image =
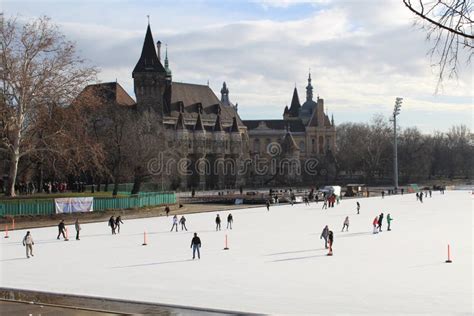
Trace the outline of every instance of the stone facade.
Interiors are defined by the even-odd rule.
[[[118,84],[106,83],[92,86],[113,87],[115,92],[109,94],[116,104],[119,94],[131,110],[141,113],[152,111],[158,116],[157,123],[161,129],[166,156],[175,160],[186,160],[181,164],[175,164],[174,169],[166,175],[165,186],[172,189],[204,188],[208,189],[233,188],[252,185],[291,183],[296,184],[308,178],[301,174],[303,164],[308,158],[325,160],[335,148],[335,127],[324,112],[324,102],[319,97],[313,102],[311,77],[308,82],[306,102],[301,107],[296,87],[290,109],[286,106],[282,120],[250,120],[242,121],[237,112],[237,105],[230,103],[228,87],[224,81],[220,100],[207,85],[173,82],[166,50],[164,66],[161,62],[161,41],[155,46],[149,24],[148,26],[141,55],[132,73],[136,98],[136,103],[130,106],[130,98]],[[257,163],[256,159],[260,159],[262,163]]]

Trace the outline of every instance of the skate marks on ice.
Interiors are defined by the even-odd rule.
[[[269,262],[279,262],[292,261],[299,260],[312,259],[322,257],[327,257],[327,254],[320,254],[318,255],[309,256],[299,257],[289,258],[273,260],[271,261],[266,261]]]
[[[291,251],[276,253],[267,254],[264,256],[273,256],[289,254],[298,253],[309,252],[316,251],[325,250],[325,248],[320,248],[316,249],[312,249],[302,250]]]
[[[137,264],[133,265],[119,266],[111,267],[111,269],[117,269],[132,268],[137,267],[152,266],[166,264],[179,263],[183,263],[193,261],[193,259],[187,259],[183,260],[178,260],[166,261],[150,263]]]

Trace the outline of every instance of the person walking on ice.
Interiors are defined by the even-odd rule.
[[[78,218],[77,218],[75,222],[76,238],[76,240],[80,240],[79,236],[81,228]]]
[[[58,225],[58,234],[57,239],[59,240],[60,238],[61,233],[65,241],[69,240],[68,239],[65,234],[65,226],[64,219],[63,221],[62,219]]]
[[[174,228],[176,228],[176,232],[178,232],[178,219],[176,213],[173,217],[172,222],[173,220],[173,224],[172,227],[170,231],[172,232]]]
[[[230,229],[232,229],[233,217],[231,213],[229,213],[229,215],[227,217],[227,228],[228,230],[230,226]]]
[[[382,212],[379,216],[378,221],[378,228],[379,232],[382,232],[382,227],[384,214]]]
[[[111,216],[109,219],[108,224],[111,228],[112,235],[115,234],[116,234],[115,229],[115,221],[114,216]]]
[[[185,222],[186,224],[186,217],[185,219],[184,214],[180,219],[180,221],[179,221],[181,225],[181,230],[183,230],[183,229],[187,231],[187,228]]]
[[[328,198],[324,198],[324,202],[322,208],[323,209],[327,209],[328,205]]]
[[[269,211],[270,205],[270,201],[268,200],[267,199],[266,204],[267,211]]]
[[[321,234],[320,239],[323,239],[324,237],[325,243],[325,249],[328,249],[328,236],[329,230],[327,225],[326,225],[323,230]]]
[[[378,216],[376,216],[373,221],[373,234],[377,234],[378,232],[377,228],[378,222]]]
[[[390,214],[387,214],[387,222],[388,226],[387,231],[391,231],[391,222],[393,219]]]
[[[219,216],[219,215],[218,213],[215,220],[216,226],[216,231],[221,230],[221,220]]]
[[[360,214],[360,204],[357,200],[356,204],[357,206],[357,214]]]
[[[23,239],[23,246],[27,247],[26,248],[26,254],[27,258],[30,258],[30,255],[33,256],[33,250],[32,246],[34,245],[34,242],[29,230],[27,232]]]
[[[115,226],[118,233],[120,233],[120,224],[123,224],[123,220],[122,222],[121,217],[120,215],[116,217],[115,222]]]
[[[329,247],[329,251],[327,255],[330,256],[334,255],[333,254],[333,250],[332,248],[334,240],[334,236],[332,231],[329,231],[328,233]]]
[[[349,218],[347,215],[343,223],[343,227],[341,231],[342,233],[344,230],[344,228],[346,228],[346,232],[348,231],[349,223]]]
[[[197,233],[194,233],[194,237],[192,239],[191,243],[191,247],[189,247],[193,249],[193,261],[195,258],[195,254],[197,250],[198,259],[200,259],[200,253],[201,241],[199,237],[198,238]]]

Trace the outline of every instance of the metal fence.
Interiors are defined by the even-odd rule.
[[[176,196],[174,192],[165,192],[161,193],[151,192],[147,192],[137,195],[132,195],[127,197],[107,198],[94,198],[93,203],[94,211],[104,211],[110,209],[119,209],[136,208],[161,205],[166,204],[172,204],[176,203]],[[48,215],[55,214],[55,210],[54,199],[17,199],[19,200],[0,201],[0,216],[40,215]]]

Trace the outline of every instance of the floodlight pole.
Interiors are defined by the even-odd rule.
[[[393,149],[394,155],[393,159],[394,177],[394,189],[398,191],[398,167],[397,146],[397,130],[396,117],[399,115],[402,102],[403,98],[397,97],[396,100],[394,108],[393,117],[394,129],[393,127],[394,133],[394,151]]]

